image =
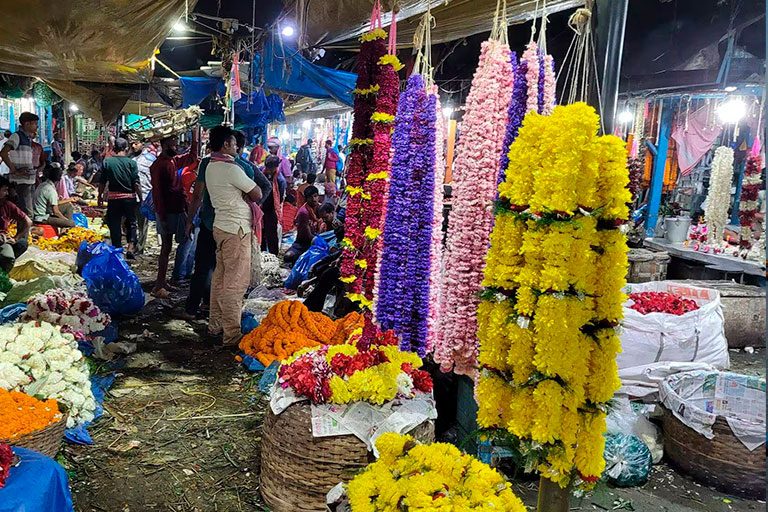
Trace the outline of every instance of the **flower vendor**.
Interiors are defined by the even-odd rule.
[[[73,209],[71,203],[63,203],[60,205],[58,192],[56,190],[56,185],[62,180],[62,170],[60,166],[52,164],[45,168],[44,175],[45,178],[35,190],[33,203],[33,219],[36,224],[46,224],[58,228],[70,228],[75,226],[73,218]]]
[[[317,188],[313,186],[309,186],[304,189],[302,193],[305,201],[298,211],[294,221],[297,232],[295,241],[284,255],[284,261],[289,264],[293,264],[310,246],[315,235],[322,231],[324,227],[324,223],[322,219],[318,217],[319,197],[319,192]],[[333,211],[332,205],[330,210]]]
[[[0,269],[8,273],[15,263],[15,259],[25,252],[28,247],[28,241],[27,239],[32,223],[31,219],[17,206],[9,199],[11,184],[5,177],[0,177]],[[15,236],[10,236],[7,231],[11,225],[15,223],[17,231]]]

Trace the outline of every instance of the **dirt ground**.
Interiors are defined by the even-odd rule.
[[[259,494],[259,460],[262,418],[268,405],[257,386],[260,375],[247,373],[235,362],[231,353],[208,348],[201,342],[205,324],[192,325],[172,318],[169,309],[186,297],[186,290],[181,290],[168,302],[150,301],[138,317],[120,324],[120,339],[138,343],[138,351],[127,358],[123,366],[115,370],[118,377],[105,402],[105,415],[90,429],[95,443],[91,446],[67,446],[61,459],[70,475],[76,510],[80,512],[135,512],[148,511],[213,512],[267,511]],[[746,511],[765,510],[765,502],[742,500],[701,486],[673,471],[665,462],[654,467],[650,481],[644,487],[629,489],[599,488],[592,494],[572,502],[571,510],[632,510],[645,512]],[[763,350],[753,353],[731,352],[734,370],[765,375]],[[537,481],[515,477],[514,489],[531,509],[535,508]],[[134,266],[148,289],[154,276],[150,274],[155,256],[149,255]]]

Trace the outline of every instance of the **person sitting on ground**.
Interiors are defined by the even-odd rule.
[[[306,182],[301,185],[297,186],[297,207],[300,208],[304,205],[305,201],[304,195],[304,190],[310,186],[314,186],[316,181],[317,175],[315,174],[307,174],[306,177]]]
[[[66,189],[66,192],[69,197],[74,197],[78,200],[82,198],[85,190],[97,190],[97,187],[83,177],[83,171],[81,166],[70,164],[67,169],[66,175],[63,176],[61,181]]]
[[[322,221],[323,225],[321,229],[321,232],[331,231],[337,229],[342,223],[336,218],[335,211],[335,206],[331,203],[322,203],[317,210],[318,217]]]
[[[57,164],[50,164],[45,168],[44,175],[44,180],[36,189],[34,194],[33,209],[33,220],[35,224],[47,224],[57,228],[70,228],[75,226],[73,219],[73,208],[71,203],[64,203],[60,204],[56,186],[60,181],[62,177],[62,168]]]
[[[308,250],[316,234],[322,230],[324,224],[322,220],[318,218],[316,210],[319,202],[319,192],[317,188],[313,186],[309,186],[304,189],[303,196],[305,200],[305,204],[299,209],[295,218],[294,223],[297,229],[297,235],[295,241],[285,254],[284,259],[286,263],[293,264],[302,254]]]
[[[30,218],[17,206],[9,199],[9,194],[11,187],[9,180],[2,176],[0,179],[0,266],[6,273],[10,271],[14,264],[16,259],[28,249],[28,237],[32,222]],[[17,230],[15,238],[7,234],[11,224],[15,224]]]

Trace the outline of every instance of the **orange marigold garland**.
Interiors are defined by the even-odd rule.
[[[302,349],[325,345],[336,345],[346,342],[353,332],[362,327],[363,320],[361,314],[355,312],[335,321],[323,314],[309,311],[302,302],[289,300],[277,303],[270,310],[260,325],[244,336],[238,347],[246,354],[255,358],[268,367],[273,361],[282,361]]]
[[[11,441],[28,434],[38,431],[59,420],[62,416],[55,400],[42,401],[24,393],[15,391],[7,391],[0,388],[0,440]]]

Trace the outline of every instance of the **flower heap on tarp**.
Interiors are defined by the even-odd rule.
[[[330,402],[340,404],[363,401],[379,405],[397,398],[413,398],[417,392],[429,394],[432,390],[432,380],[427,372],[419,369],[423,361],[414,353],[401,351],[398,347],[398,340],[393,331],[378,331],[370,342],[363,343],[359,332],[349,344],[301,350],[281,366],[278,375],[278,385],[284,388],[291,388],[296,395],[305,397],[315,404]]]
[[[680,295],[667,292],[641,292],[629,294],[629,299],[633,302],[628,306],[632,309],[637,311],[642,314],[659,313],[671,314],[679,316],[699,309],[698,305],[694,300],[685,298]]]
[[[273,305],[260,325],[244,336],[240,342],[239,347],[244,353],[257,359],[265,366],[269,366],[272,362],[285,360],[301,349],[316,347],[322,345],[334,345],[344,343],[355,330],[362,327],[362,316],[354,311],[341,319],[334,321],[324,314],[310,311],[301,301],[287,300]]]
[[[0,389],[0,428],[0,440],[11,441],[40,430],[56,422],[61,420],[62,416],[55,400],[49,400],[41,401],[25,393]]]
[[[75,227],[70,229],[64,234],[56,238],[39,238],[34,242],[37,247],[44,250],[62,252],[77,252],[80,246],[83,241],[90,243],[99,242],[103,240],[103,236],[92,230],[80,227]]]
[[[434,94],[428,94],[424,78],[418,74],[414,74],[408,79],[406,87],[400,98],[392,142],[393,150],[392,173],[384,229],[384,243],[381,260],[376,307],[376,319],[384,330],[393,329],[401,339],[401,349],[417,352],[423,358],[427,353],[427,348],[431,271],[432,261],[435,181],[437,99]]]
[[[763,232],[760,222],[757,218],[758,208],[758,195],[762,187],[761,172],[762,174],[762,160],[758,151],[756,155],[754,152],[747,157],[742,185],[739,207],[739,216],[741,227],[741,237],[742,245],[747,248],[751,247],[754,240],[753,233],[753,229]]]
[[[705,221],[708,231],[708,244],[721,245],[723,241],[724,230],[728,222],[728,211],[730,204],[734,154],[733,149],[722,146],[716,149],[710,177],[708,194],[706,200],[707,206],[705,210]]]
[[[411,436],[385,432],[377,439],[376,445],[381,457],[368,466],[348,484],[347,492],[352,512],[372,512],[384,510],[435,511],[492,510],[510,512],[525,512],[526,508],[513,492],[510,485],[498,471],[470,456],[449,443],[419,444]]]
[[[442,334],[440,342],[435,348],[434,357],[444,371],[454,371],[459,374],[474,374],[477,354],[477,317],[478,293],[481,287],[485,255],[488,249],[488,240],[493,223],[492,206],[495,197],[500,157],[502,153],[513,79],[509,45],[492,38],[483,43],[479,62],[467,100],[453,175],[453,206],[450,214],[445,258],[445,271],[440,312]]]
[[[44,293],[35,295],[28,300],[26,312],[21,321],[43,321],[60,326],[62,332],[72,334],[81,339],[103,331],[110,323],[110,316],[102,312],[85,292],[60,289],[51,289]]]
[[[26,323],[0,326],[0,388],[22,392],[46,399],[54,399],[67,407],[69,413],[67,427],[71,427],[92,421],[96,405],[92,391],[87,364],[72,334],[60,333],[60,328],[45,322],[35,323]]]
[[[379,27],[361,36],[362,43],[357,65],[358,80],[354,92],[354,117],[347,178],[348,199],[341,267],[341,281],[348,284],[348,298],[358,303],[366,315],[366,326],[364,336],[374,329],[370,312],[372,307],[378,256],[380,249],[390,164],[391,133],[397,106],[399,83],[397,72],[402,66],[395,55],[387,54],[386,32]]]
[[[545,477],[565,487],[569,482],[593,484],[604,470],[603,452],[606,404],[620,384],[615,357],[621,346],[615,329],[622,315],[623,293],[628,262],[625,237],[617,228],[628,216],[629,191],[625,147],[616,136],[596,136],[599,119],[593,109],[582,103],[556,107],[551,117],[529,113],[509,154],[510,162],[505,182],[500,186],[500,197],[485,270],[483,300],[478,310],[481,372],[476,390],[479,407],[478,424],[492,430],[502,443],[509,440],[524,458],[527,471],[538,470]]]

